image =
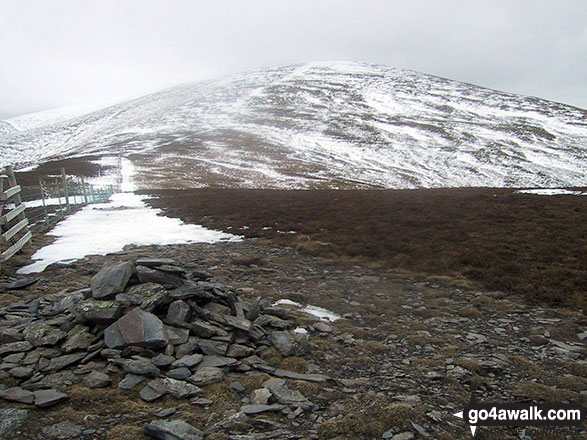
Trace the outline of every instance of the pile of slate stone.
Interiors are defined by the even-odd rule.
[[[0,398],[44,407],[53,405],[68,399],[67,387],[78,382],[90,388],[117,386],[121,389],[140,389],[140,397],[146,401],[153,401],[165,395],[191,399],[194,403],[206,404],[201,387],[224,380],[227,374],[233,376],[258,371],[274,376],[256,391],[240,411],[249,415],[269,411],[302,411],[312,408],[313,404],[299,392],[288,388],[285,378],[321,382],[329,378],[316,374],[305,374],[269,367],[259,355],[273,345],[284,356],[301,355],[309,349],[308,335],[294,332],[290,308],[273,306],[261,298],[245,299],[230,288],[211,282],[209,274],[189,271],[177,265],[173,260],[143,258],[132,262],[123,262],[105,267],[92,279],[91,288],[73,292],[66,291],[40,297],[32,296],[0,309],[0,379],[13,379],[19,386],[0,389]],[[237,389],[243,386],[236,381],[232,385]]]

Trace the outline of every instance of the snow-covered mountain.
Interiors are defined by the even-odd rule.
[[[0,121],[0,138],[3,136],[15,131],[14,127],[10,124],[4,121]]]
[[[0,134],[0,165],[14,163],[25,165],[71,156],[127,156],[136,167],[139,187],[195,187],[205,185],[244,187],[290,187],[294,188],[373,186],[392,188],[475,186],[514,186],[518,187],[587,186],[587,110],[535,98],[510,94],[420,73],[367,64],[314,63],[253,71],[220,79],[179,86],[57,123],[36,124]]]

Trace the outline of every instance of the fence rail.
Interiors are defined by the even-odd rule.
[[[6,173],[1,176],[0,181],[0,203],[2,203],[0,211],[0,227],[1,241],[4,245],[8,245],[8,249],[3,249],[0,254],[0,263],[5,262],[29,242],[32,236],[28,228],[28,220],[24,215],[25,208],[22,203],[21,194],[21,188],[17,183],[12,167],[6,167]]]
[[[69,213],[85,205],[106,202],[114,191],[112,187],[96,187],[92,185],[86,184],[83,177],[67,175],[63,168],[60,175],[39,178],[38,186],[18,186],[12,167],[6,167],[5,174],[0,174],[0,265],[7,261],[27,244],[32,239],[32,232],[41,232],[51,227]]]

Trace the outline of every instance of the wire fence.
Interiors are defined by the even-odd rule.
[[[9,166],[0,175],[0,265],[7,261],[24,247],[32,239],[32,234],[45,231],[52,227],[67,214],[89,204],[106,202],[114,192],[113,187],[96,187],[85,182],[83,177],[67,175],[65,169],[61,168],[61,174],[54,176],[46,176],[39,178],[38,185],[21,187],[17,182],[13,168]]]
[[[25,212],[28,219],[30,229],[36,232],[47,230],[69,213],[89,204],[106,202],[115,190],[111,187],[98,187],[85,183],[82,177],[63,174],[55,176],[49,176],[39,179],[39,185],[23,187],[21,193],[22,201],[26,208]]]

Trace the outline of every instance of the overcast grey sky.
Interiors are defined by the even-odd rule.
[[[467,0],[459,1],[437,0],[368,0],[346,1],[322,0],[159,1],[151,0],[124,1],[102,0],[0,0],[0,119],[47,108],[87,102],[109,102],[150,92],[178,83],[212,78],[261,67],[271,67],[308,61],[343,60],[376,63],[415,70],[506,91],[536,96],[587,108],[587,0]]]

